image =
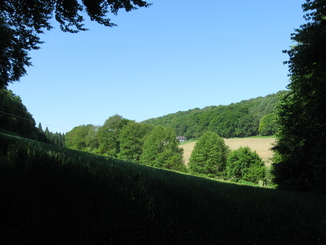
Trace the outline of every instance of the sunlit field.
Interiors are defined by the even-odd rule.
[[[242,146],[243,147],[247,146],[251,148],[252,150],[257,152],[259,156],[260,156],[267,166],[271,163],[270,159],[273,155],[273,151],[272,153],[271,148],[272,147],[276,139],[272,137],[250,137],[246,138],[235,138],[225,139],[225,143],[233,150],[237,149]],[[190,156],[196,142],[194,141],[187,143],[187,142],[179,146],[184,149],[184,160],[186,165],[189,162]]]

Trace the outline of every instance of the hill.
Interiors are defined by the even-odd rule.
[[[279,96],[286,93],[286,91],[280,91],[275,94],[271,94],[264,97],[259,97],[252,99],[246,100],[228,105],[210,106],[201,109],[197,108],[186,111],[181,111],[160,117],[146,120],[141,123],[165,126],[174,129],[178,135],[184,136],[189,139],[192,138],[197,138],[205,131],[211,131],[216,133],[225,138],[254,136],[259,135],[259,126],[262,119],[268,115],[272,115],[275,106],[279,100]],[[262,124],[275,129],[266,132],[264,135],[271,135],[275,132],[276,124],[272,117],[269,117],[269,122],[266,124]]]
[[[326,201],[325,196],[303,193],[299,193],[230,184],[149,167],[91,154],[0,134],[0,191],[1,195],[0,210],[2,233],[0,237],[0,244],[174,244],[326,244],[325,224],[326,212],[325,208]]]

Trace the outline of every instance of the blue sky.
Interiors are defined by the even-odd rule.
[[[52,132],[66,132],[79,125],[85,124],[102,125],[107,118],[116,114],[138,122],[151,118],[186,110],[214,105],[226,105],[284,90],[289,82],[288,67],[282,63],[289,58],[281,52],[294,44],[289,37],[304,22],[301,4],[305,1],[283,0],[196,0],[153,0],[151,7],[137,10],[127,13],[121,12],[110,19],[119,26],[112,28],[104,27],[87,20],[86,25],[90,30],[76,34],[62,33],[58,26],[40,37],[45,43],[41,45],[41,49],[31,52],[33,66],[27,69],[28,75],[8,87],[21,97],[22,101],[34,118],[37,124],[40,122]]]

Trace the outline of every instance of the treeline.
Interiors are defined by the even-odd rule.
[[[164,116],[156,118],[149,119],[142,122],[143,123],[154,125],[160,125],[174,129],[177,135],[182,135],[189,139],[192,138],[198,138],[206,131],[210,131],[216,133],[222,137],[228,138],[235,137],[244,137],[260,135],[274,135],[277,129],[277,124],[275,119],[274,108],[277,103],[278,103],[280,94],[288,93],[285,91],[280,91],[275,94],[268,95],[264,97],[260,97],[235,103],[229,105],[211,106],[201,109],[197,108],[186,111],[182,111]]]
[[[108,118],[102,126],[86,125],[81,125],[74,128],[66,134],[66,145],[68,148],[106,156],[126,161],[155,167],[181,171],[186,171],[186,167],[183,163],[183,150],[177,146],[180,144],[176,138],[176,133],[170,128],[137,123],[134,121],[126,119],[119,115],[115,115]]]
[[[179,171],[186,172],[196,175],[238,182],[248,182],[257,184],[261,181],[266,184],[269,180],[268,176],[268,172],[263,162],[256,152],[252,152],[248,147],[239,149],[232,151],[226,146],[223,138],[213,132],[207,131],[199,138],[191,155],[190,161],[187,167],[183,161],[183,149],[179,147],[179,142],[176,138],[176,134],[174,130],[170,128],[161,126],[155,126],[136,122],[126,119],[119,115],[115,115],[108,118],[102,126],[86,125],[81,125],[74,128],[66,134],[66,146],[71,149],[83,151],[148,166]]]
[[[189,173],[196,175],[203,176],[236,182],[250,184],[252,183],[257,184],[272,185],[271,180],[270,171],[256,152],[251,150],[249,147],[241,147],[235,150],[231,150],[225,143],[224,139],[215,133],[214,132],[206,131],[197,141],[192,152],[188,166]]]
[[[5,88],[0,89],[0,130],[5,131],[11,132],[23,137],[39,141],[46,143],[55,144],[64,148],[65,144],[65,135],[60,133],[54,133],[50,132],[47,127],[44,131],[40,122],[37,128],[34,119],[22,102],[20,96],[15,95],[12,91]]]

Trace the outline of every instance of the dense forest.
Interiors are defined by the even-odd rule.
[[[182,135],[189,139],[192,138],[198,138],[206,131],[214,132],[221,136],[226,138],[237,137],[245,137],[259,135],[273,135],[277,129],[277,125],[275,119],[274,108],[279,100],[279,96],[288,93],[285,91],[280,91],[275,94],[271,94],[266,96],[242,101],[238,103],[233,103],[229,105],[209,106],[202,109],[197,108],[186,111],[182,111],[156,118],[149,119],[142,122],[148,124],[169,127],[175,130],[177,135]]]

